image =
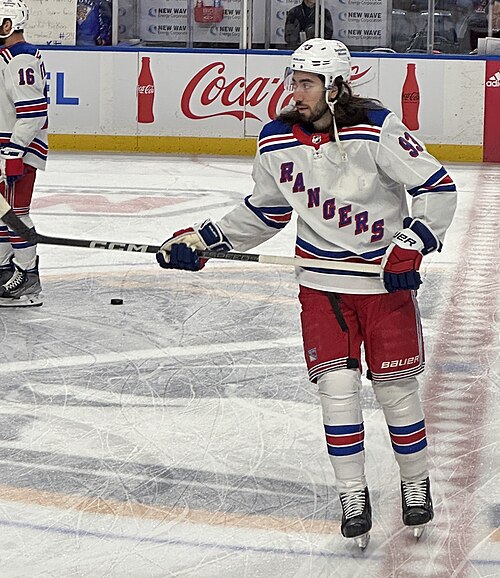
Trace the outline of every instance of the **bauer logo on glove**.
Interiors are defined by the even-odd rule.
[[[381,263],[382,269],[381,275],[386,290],[390,293],[401,290],[417,290],[422,282],[418,271],[424,255],[436,250],[441,250],[441,244],[438,238],[427,225],[418,219],[413,219],[406,217],[403,223],[404,228],[394,234],[392,241]]]

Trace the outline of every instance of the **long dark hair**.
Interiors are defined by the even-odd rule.
[[[351,87],[340,77],[335,78],[335,85],[339,91],[335,105],[335,118],[338,129],[359,124],[370,123],[368,113],[371,110],[375,110],[383,108],[382,104],[379,100],[365,98],[353,95]],[[281,112],[276,118],[292,125],[299,123],[309,132],[314,132],[314,128],[311,123],[305,123],[301,120],[301,116],[296,110],[292,109],[293,110]],[[333,124],[330,129],[330,135],[334,141]]]

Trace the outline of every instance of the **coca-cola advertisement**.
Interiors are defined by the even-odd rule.
[[[154,105],[155,89],[153,76],[151,70],[150,57],[141,57],[141,68],[138,79],[137,94],[137,119],[138,123],[154,123]]]
[[[276,117],[282,108],[289,104],[292,94],[284,89],[283,72],[289,58],[277,55],[273,60],[275,66],[269,67],[269,56],[257,55],[248,61],[246,78],[240,74],[234,75],[223,59],[211,61],[197,70],[188,81],[182,92],[181,99],[181,112],[187,119],[199,121],[224,117],[238,120],[244,127],[246,136],[257,136],[263,125]],[[358,91],[362,86],[374,81],[374,67],[376,61],[369,61],[353,65],[352,76],[353,87]],[[264,75],[262,71],[267,68],[268,75]],[[363,86],[365,93],[368,87]]]
[[[260,125],[275,117],[282,108],[287,105],[291,98],[291,93],[286,93],[282,79],[275,76],[261,76],[246,79],[242,76],[231,77],[228,73],[225,63],[221,60],[207,64],[195,73],[186,86],[181,96],[181,111],[187,119],[198,120],[225,116],[232,117],[240,121],[249,120],[257,121]]]
[[[401,96],[402,120],[406,127],[413,131],[418,130],[420,126],[419,121],[420,91],[416,73],[416,63],[408,63],[406,77],[403,86]]]
[[[233,154],[238,154],[238,144],[250,151],[263,125],[273,118],[292,96],[283,88],[283,72],[289,61],[289,55],[276,51],[241,52],[171,50],[165,51],[65,51],[45,50],[43,55],[50,75],[49,82],[51,132],[56,143],[66,142],[73,149],[78,148],[80,136],[84,148],[106,145],[116,139],[112,146],[117,150],[138,146],[142,150],[169,151],[214,139]],[[353,91],[360,96],[378,98],[408,124],[418,137],[429,145],[436,144],[450,148],[465,145],[476,155],[482,155],[484,108],[485,63],[475,60],[427,59],[418,55],[405,58],[380,57],[368,54],[353,57],[352,72]],[[496,69],[488,77],[492,98],[499,90]],[[418,91],[418,109],[414,105]],[[478,86],[484,91],[478,97]],[[414,75],[419,89],[414,87]]]
[[[442,134],[448,117],[447,112],[455,106],[462,106],[460,100],[467,98],[462,94],[452,98],[446,97],[450,88],[446,81],[449,64],[446,60],[435,60],[431,61],[417,58],[405,60],[400,58],[392,60],[387,58],[379,60],[378,97],[385,106],[396,113],[410,131],[416,132],[418,137],[427,142],[433,142],[436,135]]]
[[[189,133],[199,131],[208,137],[221,136],[224,132],[228,137],[257,136],[264,124],[274,118],[291,99],[291,94],[285,91],[283,83],[283,73],[289,58],[286,54],[254,54],[247,57],[245,67],[244,56],[238,54],[214,55],[198,53],[195,60],[185,53],[178,53],[168,75],[156,74],[153,82],[150,70],[164,70],[160,62],[164,55],[152,53],[142,67],[148,77],[139,85],[154,86],[157,98],[168,104],[154,113],[159,121],[158,130],[166,122],[157,115],[172,114],[172,107],[178,107],[178,112],[167,122],[170,134],[186,134],[186,126],[190,126]],[[442,131],[444,92],[442,62],[430,67],[426,62],[425,73],[421,61],[384,61],[378,58],[363,57],[353,60],[351,82],[354,93],[366,97],[380,98],[383,104],[395,112],[412,131],[419,132],[426,117],[425,130],[435,134]],[[158,122],[139,120],[144,123],[149,122],[154,125],[148,134],[159,134],[154,129]],[[149,97],[150,108],[155,95],[142,95],[137,96]],[[433,95],[431,99],[425,99],[426,92]],[[172,74],[177,79],[175,85],[171,82]],[[439,89],[443,96],[439,97]]]

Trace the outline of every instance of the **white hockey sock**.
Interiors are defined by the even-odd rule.
[[[341,493],[357,489],[363,489],[366,485],[364,466],[365,461],[364,444],[364,427],[359,394],[361,385],[359,370],[343,369],[323,374],[318,380],[318,384],[329,457],[335,473],[337,490]]]
[[[13,251],[12,247],[10,243],[10,239],[8,229],[5,225],[0,225],[0,266],[3,266],[9,264],[10,260],[13,255]]]
[[[28,244],[25,240],[19,240],[19,237],[12,235],[12,245],[14,253],[14,261],[21,269],[26,270],[32,269],[36,267],[37,259],[36,260],[37,252],[36,254],[37,249],[35,245]],[[23,215],[19,217],[28,228],[33,227],[33,223],[29,215]]]
[[[428,475],[427,446],[423,409],[418,393],[418,380],[414,377],[384,382],[373,382],[373,386],[377,400],[382,407],[389,430],[395,458],[399,466],[401,479],[409,481],[415,481],[425,479]]]

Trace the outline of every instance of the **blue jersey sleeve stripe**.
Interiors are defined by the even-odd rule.
[[[30,118],[47,117],[47,112],[32,112],[30,113],[20,113],[16,114],[16,118],[19,119],[26,118]]]
[[[433,188],[429,188],[416,190],[412,189],[409,193],[412,197],[417,197],[423,194],[441,192],[456,192],[456,187],[453,183],[452,185],[446,185],[438,186]]]
[[[245,200],[246,205],[261,221],[269,227],[277,229],[283,229],[289,221],[289,219],[281,222],[277,221],[267,218],[266,213],[270,211],[264,207],[264,209],[256,207],[250,203],[248,196]],[[291,207],[289,209],[291,212]],[[279,214],[284,214],[283,212]]]
[[[47,103],[47,98],[45,97],[41,97],[43,98],[34,99],[32,100],[18,101],[14,103],[16,107],[30,105],[28,106],[39,104],[43,104]]]
[[[439,170],[432,175],[424,183],[410,189],[408,189],[408,193],[413,196],[420,191],[423,192],[429,192],[422,189],[428,189],[436,184],[447,175],[447,171],[443,166]]]
[[[26,151],[36,156],[45,161],[47,160],[47,154],[43,154],[38,151],[37,150],[30,147],[28,147]]]

